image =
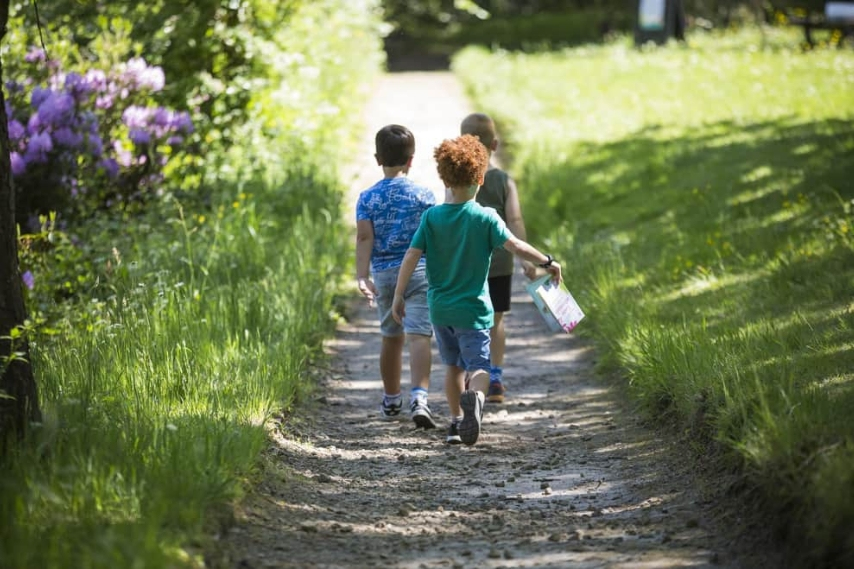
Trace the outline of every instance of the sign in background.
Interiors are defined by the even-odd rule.
[[[666,21],[666,7],[667,5],[665,0],[640,0],[639,11],[639,29],[645,31],[659,31],[664,30]]]
[[[638,0],[638,18],[635,30],[635,43],[639,46],[649,42],[660,44],[666,43],[669,38],[673,37],[679,40],[684,40],[685,21],[683,0]]]

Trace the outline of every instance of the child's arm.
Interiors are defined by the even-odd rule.
[[[402,320],[405,315],[404,296],[412,274],[417,266],[423,252],[422,250],[409,247],[405,255],[402,264],[399,270],[392,306],[392,315],[394,319],[398,324],[402,324]]]
[[[508,177],[507,180],[505,199],[505,213],[507,226],[515,237],[523,241],[527,241],[526,230],[520,204],[517,187],[513,179]],[[527,260],[522,260],[522,265],[524,273],[528,278],[533,280],[536,275],[536,268],[534,264]]]
[[[370,306],[373,306],[374,299],[377,293],[375,286],[370,277],[370,264],[374,240],[374,234],[372,222],[366,219],[357,221],[356,252],[356,265],[358,285],[359,290],[367,299]]]
[[[505,249],[518,256],[534,263],[543,268],[553,276],[553,280],[559,283],[562,279],[561,268],[559,264],[553,260],[553,258],[540,252],[535,248],[526,242],[515,237],[511,237],[502,245]]]

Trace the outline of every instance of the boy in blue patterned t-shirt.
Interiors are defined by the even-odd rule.
[[[427,429],[436,426],[427,402],[432,359],[431,344],[432,331],[427,304],[427,283],[424,259],[419,260],[405,293],[409,311],[402,323],[395,322],[390,312],[399,269],[424,211],[435,204],[435,197],[430,190],[411,181],[407,176],[412,163],[415,146],[414,136],[407,128],[399,125],[388,125],[379,130],[375,138],[377,164],[383,168],[384,178],[360,194],[356,205],[357,227],[356,258],[358,285],[360,291],[372,305],[376,302],[382,337],[380,368],[384,392],[380,412],[382,419],[391,419],[399,415],[402,408],[401,379],[403,342],[408,340],[411,372],[410,415],[417,426]]]

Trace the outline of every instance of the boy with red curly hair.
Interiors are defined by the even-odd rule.
[[[480,436],[483,406],[490,379],[490,330],[494,322],[494,313],[489,294],[487,279],[493,249],[500,247],[547,270],[559,283],[562,270],[551,256],[542,253],[524,241],[513,236],[495,210],[481,206],[474,199],[483,182],[489,159],[488,151],[476,136],[463,135],[452,140],[444,140],[434,151],[439,175],[446,187],[446,202],[425,211],[401,266],[392,304],[392,316],[400,323],[405,315],[405,292],[410,278],[423,254],[426,258],[430,317],[442,360],[446,367],[445,392],[452,417],[446,443],[473,445]]]

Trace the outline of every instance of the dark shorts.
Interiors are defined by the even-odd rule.
[[[512,275],[491,277],[487,279],[491,301],[495,312],[507,312],[510,310],[511,296],[511,289]]]

